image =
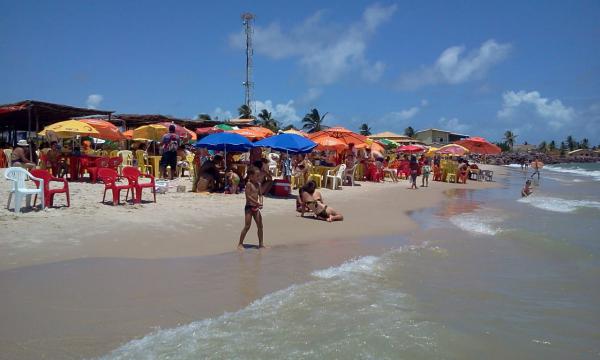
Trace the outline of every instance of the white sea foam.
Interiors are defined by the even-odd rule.
[[[553,197],[539,196],[532,195],[518,200],[520,202],[528,204],[537,208],[549,211],[565,213],[573,212],[582,207],[600,209],[600,202],[588,200],[572,200]]]
[[[340,276],[345,274],[356,273],[370,273],[374,271],[379,257],[371,256],[367,256],[347,261],[340,265],[312,272],[313,276],[324,279],[328,279]]]
[[[453,216],[449,219],[452,224],[465,231],[475,233],[487,235],[495,235],[502,230],[497,224],[502,221],[502,219],[493,217],[480,213],[469,213],[467,214],[461,214]]]
[[[556,172],[575,175],[579,176],[590,177],[594,178],[596,180],[600,181],[600,170],[590,170],[578,167],[574,168],[566,168],[552,165],[544,166],[544,169]]]

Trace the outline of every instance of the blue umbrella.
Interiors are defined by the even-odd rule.
[[[238,134],[232,133],[224,133],[217,133],[209,135],[196,142],[194,147],[201,148],[206,148],[210,150],[224,151],[226,156],[227,151],[241,152],[245,152],[254,147],[254,145],[246,138]]]
[[[293,134],[286,134],[282,134],[266,138],[253,144],[254,146],[259,147],[268,147],[275,150],[280,151],[296,154],[299,153],[307,153],[312,151],[317,145],[316,143],[310,140],[299,135]]]

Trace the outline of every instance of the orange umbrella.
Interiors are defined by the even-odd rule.
[[[192,141],[196,141],[197,139],[197,134],[193,131],[184,127],[184,128],[187,132],[189,135],[189,140]]]
[[[263,127],[256,126],[253,126],[246,128],[247,129],[258,133],[263,135],[265,137],[269,137],[274,135],[274,132],[267,128]]]
[[[122,133],[125,138],[129,140],[133,139],[133,128],[132,130],[128,130]]]
[[[436,154],[441,154],[457,156],[462,156],[468,153],[469,151],[468,149],[460,145],[454,144],[449,144],[444,146],[442,146],[438,151],[437,149]]]
[[[91,126],[97,130],[99,134],[95,134],[92,136],[105,140],[116,141],[125,140],[125,136],[119,131],[118,127],[111,123],[107,121],[99,119],[95,119],[80,119],[79,121],[86,123]]]
[[[318,144],[317,145],[316,150],[320,151],[333,150],[338,152],[343,150],[347,148],[346,144],[340,140],[330,136],[320,136],[310,140]]]
[[[375,151],[381,154],[385,154],[385,148],[377,142],[375,141],[373,141],[370,147],[371,151]]]
[[[266,136],[261,133],[257,132],[258,131],[251,130],[248,128],[245,128],[241,129],[228,131],[226,132],[235,133],[241,135],[252,141],[261,140],[265,138]]]
[[[501,149],[497,146],[489,142],[485,139],[480,137],[473,137],[454,142],[454,143],[462,146],[468,149],[470,152],[484,155],[497,154],[501,153]]]
[[[334,127],[321,131],[327,135],[339,139],[347,145],[353,143],[355,148],[365,148],[369,146],[367,142],[367,137],[356,133],[342,127]],[[318,132],[313,135],[318,136],[321,132]]]

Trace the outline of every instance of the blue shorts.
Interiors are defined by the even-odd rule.
[[[173,171],[176,167],[177,165],[177,152],[175,151],[165,151],[162,155],[160,162],[160,167],[165,167],[170,166]]]

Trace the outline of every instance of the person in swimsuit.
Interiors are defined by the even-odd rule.
[[[263,198],[261,192],[261,186],[259,181],[260,173],[259,169],[253,166],[248,169],[248,181],[245,188],[246,204],[244,208],[245,216],[245,225],[241,232],[238,245],[238,249],[243,249],[244,245],[243,243],[246,235],[251,226],[252,219],[253,217],[258,229],[259,248],[264,248],[263,241],[263,227],[262,218],[260,210],[263,205]]]
[[[533,192],[533,190],[531,188],[531,180],[528,179],[525,184],[521,192],[521,196],[524,197],[526,197],[532,194]]]
[[[26,140],[23,139],[18,141],[16,146],[11,154],[10,159],[10,166],[15,167],[20,167],[24,168],[28,170],[35,168],[35,164],[27,158],[25,149],[29,150],[29,145]]]
[[[338,212],[334,209],[323,203],[321,194],[315,195],[316,184],[314,180],[310,180],[303,186],[300,195],[301,203],[311,210],[317,218],[330,222],[343,220],[343,215]],[[304,217],[304,207],[302,207],[301,216]]]

